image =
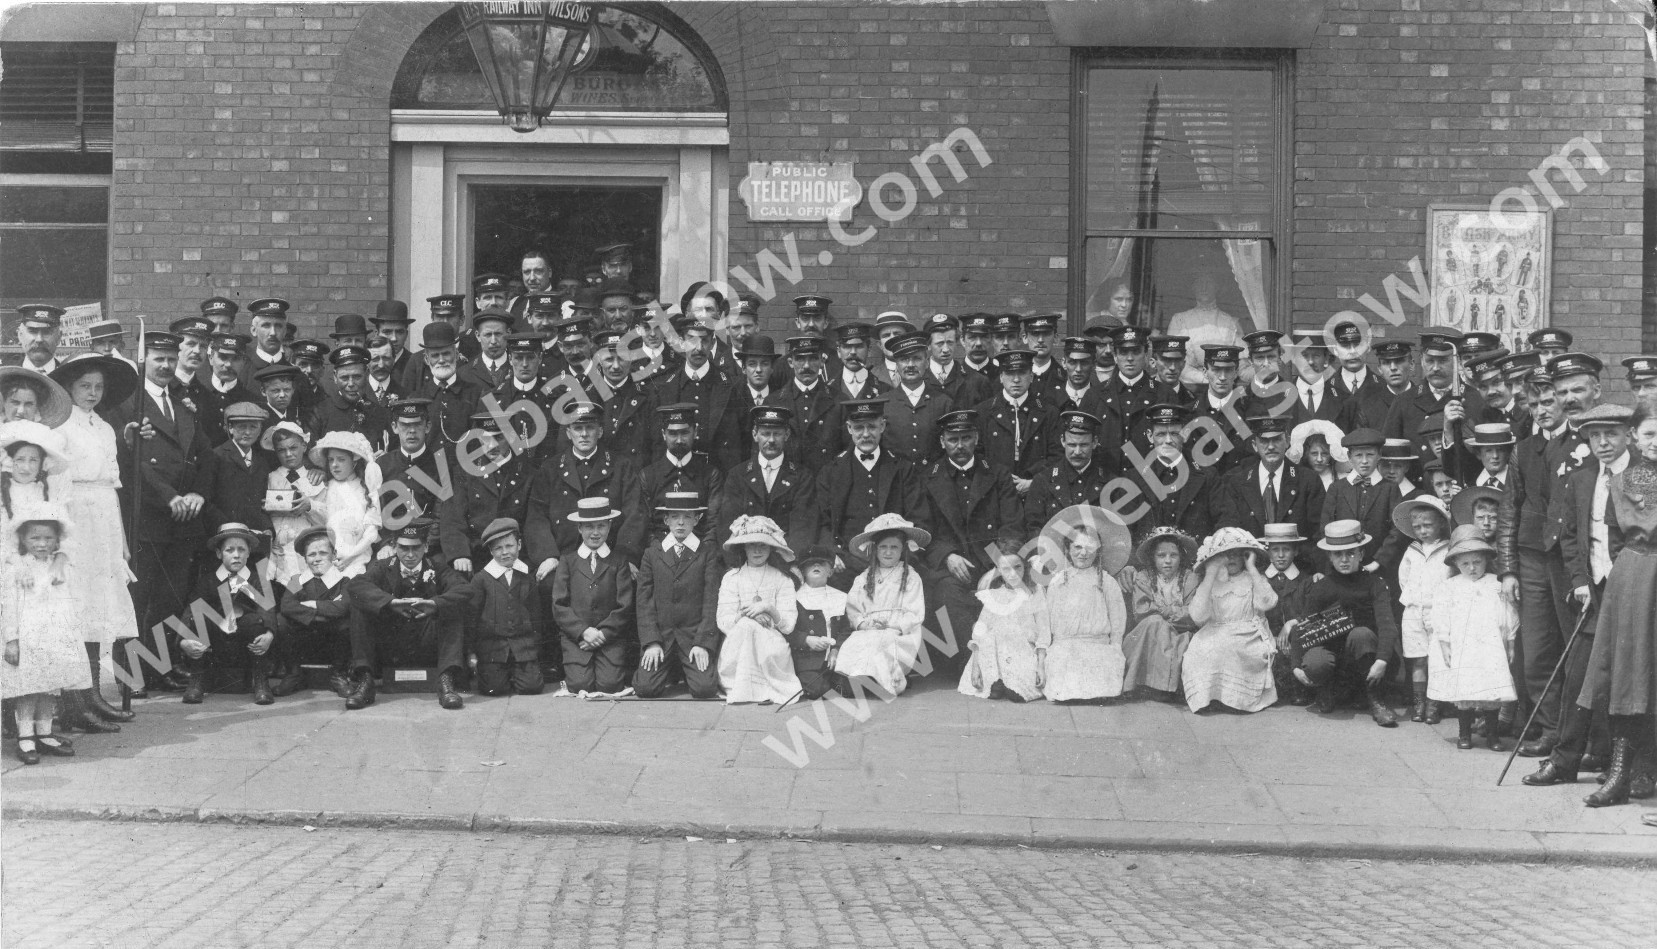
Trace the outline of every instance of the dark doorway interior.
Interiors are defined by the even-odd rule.
[[[476,185],[472,190],[474,209],[474,260],[477,273],[493,271],[519,278],[521,254],[532,246],[543,250],[551,256],[555,281],[567,277],[581,278],[587,271],[598,269],[594,249],[623,241],[633,244],[632,288],[654,293],[659,271],[662,194],[660,187],[614,187],[510,185]]]

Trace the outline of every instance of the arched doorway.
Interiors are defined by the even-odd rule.
[[[623,241],[634,244],[634,289],[672,297],[687,283],[722,273],[726,265],[728,104],[724,75],[705,44],[684,22],[658,3],[594,7],[594,34],[543,127],[528,134],[511,131],[500,120],[454,9],[436,18],[409,48],[392,88],[392,297],[418,302],[438,293],[467,291],[473,274],[493,270],[517,277],[519,253],[534,246],[551,256],[555,279],[582,276],[596,266],[595,248]]]

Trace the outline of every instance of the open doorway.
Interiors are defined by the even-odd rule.
[[[633,251],[632,289],[655,294],[659,277],[663,193],[661,187],[643,186],[617,187],[509,184],[479,185],[471,186],[473,213],[473,259],[476,273],[495,271],[518,279],[521,254],[529,248],[539,248],[549,254],[555,283],[567,277],[579,279],[599,268],[595,249],[620,242],[631,243]]]

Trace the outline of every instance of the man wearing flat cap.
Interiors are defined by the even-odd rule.
[[[761,405],[750,409],[750,437],[755,450],[753,455],[724,474],[720,493],[711,505],[717,513],[713,535],[717,539],[728,538],[730,525],[740,516],[763,516],[769,518],[783,529],[792,549],[802,550],[814,542],[818,531],[814,474],[796,461],[788,450],[793,434],[793,411],[784,405]]]
[[[977,454],[978,428],[974,410],[953,410],[940,417],[938,438],[944,455],[924,468],[919,479],[934,529],[932,540],[924,555],[932,591],[928,601],[944,609],[958,648],[951,656],[934,652],[934,667],[957,680],[967,655],[967,642],[982,606],[975,596],[978,580],[995,567],[991,546],[1006,529],[1018,530],[1022,521],[1021,501],[1008,471],[990,466]],[[935,617],[927,625],[936,627]]]

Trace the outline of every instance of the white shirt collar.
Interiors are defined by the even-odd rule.
[[[877,446],[872,453],[873,457],[868,461],[863,460],[862,453],[854,445],[851,450],[854,458],[868,470],[872,470],[875,465],[878,464],[882,456],[882,448]]]
[[[1382,478],[1378,470],[1372,472],[1367,482],[1371,487],[1379,484]],[[1357,471],[1353,470],[1346,475],[1346,480],[1350,483],[1356,485],[1359,481],[1359,477]]]
[[[146,391],[158,404],[171,397],[168,388],[164,386],[158,386],[147,378],[145,378],[144,385]]]
[[[682,468],[689,464],[693,459],[694,455],[694,450],[681,457],[668,452],[664,451],[664,457],[674,468]]]
[[[1344,369],[1341,370],[1342,378],[1350,391],[1355,391],[1367,382],[1368,374],[1367,367],[1363,367],[1356,374],[1348,372]]]
[[[676,541],[671,532],[662,539],[661,547],[664,552],[671,552],[676,544],[682,543],[687,548],[693,552],[699,550],[700,544],[700,538],[692,531],[682,542]]]
[[[687,360],[684,367],[685,374],[690,380],[699,381],[706,377],[710,370],[712,365],[711,361],[704,363],[699,369],[691,366]]]
[[[1260,484],[1263,488],[1267,483],[1267,478],[1275,478],[1278,484],[1278,490],[1281,490],[1281,485],[1285,470],[1285,466],[1280,464],[1278,468],[1275,472],[1269,471],[1262,461],[1257,466]]]
[[[585,455],[581,454],[572,447],[571,452],[572,456],[578,461],[591,461],[598,453],[597,447],[591,452]]]
[[[975,458],[971,460],[964,466],[956,464],[952,459],[945,459],[955,470],[965,472],[971,471],[975,466]]]
[[[233,377],[226,381],[222,381],[215,375],[210,377],[210,382],[215,391],[221,394],[226,394],[238,384],[238,380]]]
[[[229,579],[232,575],[228,569],[221,563],[215,570],[215,577],[221,583]],[[251,570],[245,565],[233,575],[244,581],[250,580],[251,575]]]
[[[923,384],[915,389],[911,389],[899,382],[898,387],[912,405],[918,405],[919,401],[926,395],[926,386],[923,379]]]
[[[929,360],[929,364],[930,370],[933,376],[940,380],[946,380],[954,370],[956,364],[952,361],[949,365],[940,364],[935,360]]]
[[[1016,408],[1020,408],[1024,406],[1030,397],[1029,391],[1026,391],[1024,395],[1015,400],[1010,397],[1003,391],[1002,396],[1003,400],[1010,405]]]
[[[319,577],[314,574],[307,576],[300,580],[300,586],[312,579],[320,579],[325,586],[331,588],[346,579],[344,574],[336,567],[331,566],[324,574]]]
[[[492,559],[484,568],[484,572],[498,580],[503,578],[507,572],[508,568],[502,566],[496,561]],[[510,569],[514,572],[527,575],[529,571],[527,565],[521,560],[516,560]]]
[[[1210,406],[1217,409],[1223,408],[1228,404],[1236,397],[1238,391],[1235,387],[1222,398],[1216,399],[1212,389],[1209,389],[1206,394]]]
[[[760,403],[769,396],[770,392],[769,386],[762,389],[755,389],[750,385],[748,388],[751,397],[756,404]]]
[[[1301,571],[1297,564],[1291,563],[1290,567],[1284,571],[1280,571],[1274,566],[1268,564],[1264,575],[1269,579],[1280,576],[1290,579],[1294,579],[1300,576]]]
[[[761,454],[756,453],[756,462],[763,471],[778,471],[785,457],[784,455],[779,455],[773,459],[767,459]]]
[[[1629,464],[1631,460],[1631,452],[1625,451],[1620,457],[1607,466],[1601,466],[1609,471],[1610,475],[1614,476],[1623,472]]]
[[[583,544],[579,550],[579,555],[582,559],[590,561],[595,554],[601,559],[609,557],[611,553],[611,546],[606,542],[595,550]]]
[[[853,389],[861,387],[864,383],[868,375],[868,371],[867,367],[855,373],[843,367],[842,370],[842,377],[848,388]]]
[[[1319,378],[1316,382],[1308,382],[1303,378],[1299,378],[1296,383],[1297,387],[1301,392],[1321,395],[1324,389],[1327,380],[1323,378]]]
[[[1416,487],[1412,481],[1407,477],[1400,480],[1398,486],[1401,497],[1409,495],[1415,491]]]
[[[282,358],[282,353],[279,349],[275,355],[268,354],[260,347],[256,345],[253,349],[253,356],[268,365],[273,365],[278,363]]]
[[[1488,485],[1499,479],[1504,483],[1508,478],[1508,472],[1506,468],[1498,475],[1491,475],[1487,469],[1482,469],[1475,483],[1480,486]]]
[[[1136,385],[1149,374],[1142,372],[1138,375],[1130,378],[1118,370],[1117,377],[1120,381],[1122,385],[1130,387]]]
[[[799,392],[806,394],[813,393],[816,389],[816,385],[808,386],[797,377],[794,378],[794,384]]]

